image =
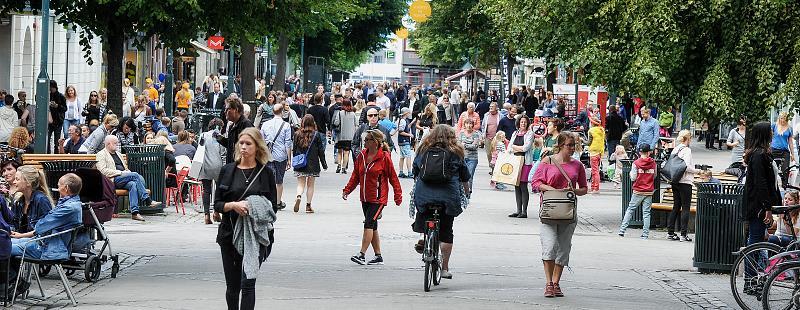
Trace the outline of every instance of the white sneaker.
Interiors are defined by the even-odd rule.
[[[445,279],[452,279],[452,274],[447,270],[441,270],[441,277]]]

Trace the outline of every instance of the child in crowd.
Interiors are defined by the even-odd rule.
[[[526,156],[531,156],[533,164],[527,177],[528,183],[532,179],[539,164],[541,159],[544,146],[544,140],[540,137],[535,137],[533,143],[533,145],[528,153],[526,153]]]
[[[800,235],[800,223],[798,223],[798,215],[800,214],[800,210],[795,210],[790,213],[792,223],[785,220],[783,214],[779,215],[778,220],[773,220],[772,229],[776,229],[774,233],[767,238],[769,242],[783,246],[788,246],[792,241],[792,228],[794,231],[794,236]],[[798,204],[800,201],[800,193],[796,191],[787,191],[784,196],[784,206],[790,206]]]
[[[717,184],[721,184],[720,180],[713,177],[713,173],[709,170],[702,170],[698,173],[698,177],[701,181],[699,182],[708,182]]]
[[[643,229],[641,239],[647,239],[649,234],[652,197],[654,190],[654,186],[656,167],[656,161],[650,157],[651,153],[650,145],[644,144],[640,146],[640,158],[634,161],[630,174],[631,179],[634,180],[632,187],[633,191],[632,196],[624,217],[622,221],[618,235],[623,237],[628,226],[634,211],[641,205],[643,213]]]
[[[492,159],[490,163],[490,171],[493,171],[494,169],[498,154],[506,151],[509,141],[506,139],[505,132],[501,131],[498,131],[495,136],[493,140],[492,145],[494,146],[494,150],[492,150]],[[498,183],[490,180],[490,185],[494,187],[499,190],[504,190],[506,185]]]
[[[609,159],[610,163],[615,165],[614,172],[612,181],[614,182],[614,188],[619,189],[621,184],[622,164],[622,160],[628,159],[628,156],[624,146],[618,144],[615,149],[614,153],[612,153]]]

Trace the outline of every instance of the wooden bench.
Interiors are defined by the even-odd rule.
[[[670,212],[673,210],[674,198],[674,194],[671,188],[666,188],[661,198],[661,202],[651,204],[651,210],[655,211]],[[694,226],[693,221],[696,214],[697,206],[697,188],[694,183],[692,186],[692,195],[690,207],[691,218],[690,221],[689,230],[693,232]],[[722,173],[713,173],[713,177],[720,180],[723,184],[730,183],[738,183],[738,178],[735,176]],[[696,177],[694,180],[695,183],[701,183],[700,179]]]
[[[41,162],[52,161],[96,161],[96,154],[22,154],[23,165],[33,166],[38,169],[43,169]],[[118,198],[118,210],[123,210],[127,209],[128,203],[128,190],[124,189],[116,189],[115,193]],[[127,161],[127,156],[123,153],[122,156],[121,161]],[[147,189],[147,193],[151,193],[151,189]]]

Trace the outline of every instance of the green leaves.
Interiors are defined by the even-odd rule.
[[[800,2],[781,0],[691,0],[684,1],[646,0],[481,0],[480,5],[491,20],[499,37],[524,57],[544,57],[551,68],[559,64],[584,68],[583,82],[606,85],[612,92],[630,91],[648,100],[666,104],[687,103],[694,119],[728,120],[742,112],[754,119],[764,118],[770,107],[783,104],[799,108],[800,80]],[[437,29],[444,34],[457,29]],[[418,43],[422,47],[429,43]]]

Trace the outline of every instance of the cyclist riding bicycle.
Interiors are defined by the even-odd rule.
[[[440,214],[440,235],[442,259],[442,278],[452,279],[452,275],[449,271],[449,260],[453,246],[453,220],[463,211],[462,204],[469,189],[470,174],[464,160],[465,152],[463,147],[456,138],[455,132],[452,127],[440,124],[434,127],[431,131],[422,141],[413,165],[413,174],[416,178],[413,198],[417,213],[412,227],[415,232],[425,233],[425,222],[432,212],[427,207],[437,205],[444,206],[444,212]],[[421,239],[415,247],[416,251],[421,253],[425,241]]]

